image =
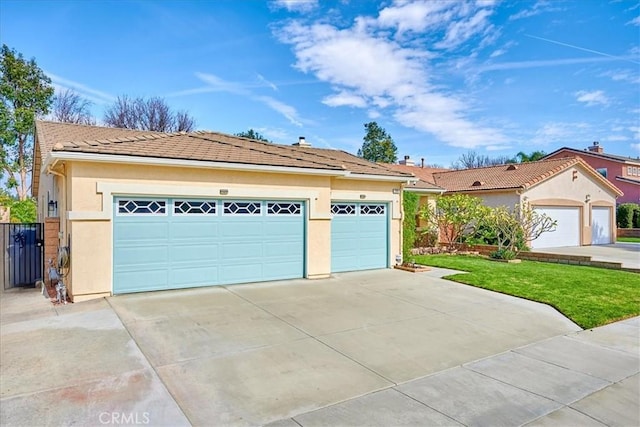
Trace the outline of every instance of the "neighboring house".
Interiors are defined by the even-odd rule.
[[[434,204],[437,197],[446,191],[435,184],[433,177],[433,173],[445,171],[449,169],[441,168],[424,167],[424,161],[421,162],[421,165],[416,165],[410,158],[410,156],[405,156],[404,159],[399,161],[399,164],[383,164],[394,170],[401,172],[410,173],[418,179],[409,183],[404,187],[404,191],[415,193],[420,196],[419,203],[419,207]],[[427,224],[418,216],[416,219],[416,225],[420,228]]]
[[[547,160],[518,164],[511,164],[481,168],[438,172],[432,174],[434,183],[447,191],[443,194],[462,193],[480,197],[486,205],[511,207],[527,201],[536,211],[544,213],[557,221],[557,230],[545,234],[530,244],[534,248],[589,245],[594,244],[607,244],[615,241],[615,214],[616,198],[623,193],[579,157]]]
[[[618,198],[617,203],[640,203],[640,158],[634,158],[609,154],[605,153],[603,148],[598,142],[594,142],[592,146],[590,146],[585,150],[581,150],[564,147],[557,150],[546,156],[545,159],[554,159],[579,156],[587,163],[601,174],[614,185],[622,191],[624,195]]]
[[[299,278],[322,278],[336,272],[390,267],[401,250],[401,188],[412,176],[337,150],[313,148],[302,137],[294,146],[276,145],[213,132],[174,133],[170,134],[38,121],[35,134],[33,183],[40,221],[46,216],[51,201],[60,213],[60,244],[70,247],[70,270],[66,282],[74,301],[131,292]]]

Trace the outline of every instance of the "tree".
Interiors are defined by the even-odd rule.
[[[29,197],[22,201],[18,200],[7,193],[4,190],[0,189],[0,207],[10,208],[10,221],[13,223],[31,223],[36,222],[36,200]]]
[[[96,120],[91,114],[90,110],[92,103],[71,90],[68,89],[55,95],[53,101],[53,106],[52,113],[53,119],[60,122],[92,125],[96,125]]]
[[[482,205],[482,199],[463,194],[454,194],[440,197],[436,201],[435,206],[426,205],[421,208],[420,217],[425,220],[430,228],[439,232],[442,241],[447,244],[447,250],[452,251],[455,247],[455,243],[461,243],[464,236],[470,234],[474,234],[477,226],[486,214],[487,208]]]
[[[269,142],[273,142],[266,138],[261,134],[259,132],[255,131],[252,128],[248,130],[248,131],[236,133],[235,136],[251,139],[259,141]]]
[[[454,169],[469,169],[500,165],[510,163],[515,163],[516,160],[507,156],[500,156],[492,158],[486,155],[480,154],[474,151],[469,151],[461,155],[451,166]]]
[[[547,215],[534,210],[527,202],[520,204],[516,204],[512,210],[505,206],[497,207],[489,210],[483,219],[483,223],[491,229],[497,241],[498,250],[491,254],[492,258],[513,259],[522,250],[521,242],[526,241],[530,242],[537,239],[544,233],[554,231],[558,223]]]
[[[397,148],[391,136],[387,133],[385,129],[381,127],[374,121],[369,123],[364,124],[366,134],[363,138],[363,143],[362,148],[358,151],[357,155],[365,159],[373,162],[394,163],[397,161]]]
[[[46,115],[49,111],[54,91],[51,81],[37,65],[35,59],[25,60],[21,54],[3,44],[1,51],[0,66],[0,95],[2,99],[0,106],[0,137],[2,144],[0,148],[0,165],[7,178],[8,187],[15,189],[19,200],[26,200],[29,194],[30,186],[27,180],[28,175],[31,170],[33,161],[32,154],[34,121],[36,117]]]
[[[403,228],[403,234],[402,253],[404,262],[410,262],[413,258],[412,250],[414,247],[416,240],[416,215],[418,211],[419,202],[420,196],[416,193],[404,191],[403,196],[403,210],[404,216],[402,224]]]
[[[195,126],[195,119],[184,111],[173,112],[164,99],[157,97],[153,97],[146,99],[140,97],[132,99],[124,95],[118,97],[112,106],[107,109],[104,116],[104,121],[107,126],[131,129],[147,130],[157,132],[177,132],[184,131],[188,132],[194,130]]]
[[[540,160],[546,156],[546,153],[543,151],[537,150],[532,152],[529,154],[524,153],[526,152],[521,151],[516,155],[516,159],[517,159],[519,163],[524,163],[529,162],[536,161]]]

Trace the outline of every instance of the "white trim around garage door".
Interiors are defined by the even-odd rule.
[[[67,218],[71,221],[109,221],[113,219],[113,196],[130,195],[153,197],[161,196],[168,197],[183,197],[224,199],[228,198],[239,199],[254,199],[263,200],[267,199],[300,200],[307,202],[309,214],[309,219],[330,219],[330,215],[317,212],[317,200],[319,196],[318,191],[308,190],[266,190],[243,187],[223,186],[228,194],[220,195],[221,187],[192,186],[178,185],[162,185],[126,183],[98,182],[96,192],[102,194],[102,211],[68,211]]]

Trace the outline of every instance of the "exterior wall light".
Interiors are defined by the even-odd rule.
[[[366,197],[366,195],[364,194],[360,194],[360,199],[365,199]]]
[[[591,199],[591,195],[589,194],[588,193],[585,197],[585,203],[589,203]]]
[[[229,191],[228,189],[220,189],[219,194],[222,195],[228,195]]]
[[[53,217],[56,216],[57,210],[57,201],[50,200],[48,203],[48,215],[49,217]]]

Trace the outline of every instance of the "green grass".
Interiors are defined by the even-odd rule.
[[[618,237],[617,240],[617,242],[638,243],[640,243],[640,237]]]
[[[640,274],[628,272],[590,267],[525,261],[519,264],[511,264],[495,262],[476,256],[452,255],[425,255],[416,257],[416,262],[420,264],[453,269],[469,272],[464,274],[454,274],[445,278],[458,282],[548,304],[554,307],[581,327],[587,329],[634,316],[640,315]]]

